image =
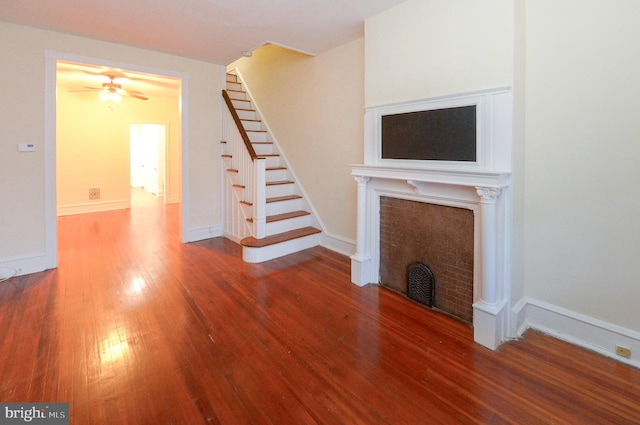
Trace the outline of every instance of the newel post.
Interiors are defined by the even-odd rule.
[[[266,236],[266,158],[256,158],[253,162],[253,204],[252,211],[253,235],[256,239],[260,239]]]

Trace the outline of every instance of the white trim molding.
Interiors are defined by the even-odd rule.
[[[640,367],[640,332],[631,330],[542,301],[527,297],[523,297],[512,309],[513,327],[518,329],[518,336],[522,335],[527,329],[534,329],[564,341],[587,349],[635,367]],[[631,358],[627,359],[616,354],[616,345],[631,349]]]

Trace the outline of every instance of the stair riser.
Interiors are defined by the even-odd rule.
[[[272,154],[274,149],[274,145],[270,143],[254,143],[252,145],[257,155],[261,155]]]
[[[264,142],[268,141],[268,136],[266,132],[260,131],[259,132],[253,131],[247,131],[247,135],[249,136],[249,140],[252,142]]]
[[[266,197],[269,198],[276,197],[287,196],[295,194],[294,189],[295,191],[295,184],[279,184],[277,185],[268,185],[266,188]]]
[[[266,168],[269,168],[278,167],[282,165],[280,160],[280,156],[269,156],[271,157],[266,157]]]
[[[241,100],[245,101],[248,100],[246,93],[241,91],[237,91],[232,89],[227,91],[228,94],[230,99],[235,100]]]
[[[267,170],[266,173],[266,180],[267,182],[276,181],[280,181],[289,179],[289,177],[288,173],[286,169],[277,169],[275,170]]]
[[[253,109],[250,101],[242,100],[234,100],[232,99],[231,101],[235,108],[244,109]]]
[[[237,110],[236,112],[241,120],[252,120],[256,119],[257,115],[255,111],[249,111]]]
[[[255,131],[260,130],[264,130],[263,126],[261,121],[255,121],[243,120],[242,123],[245,130],[245,131],[249,131],[253,130]]]
[[[295,199],[291,200],[283,201],[267,203],[266,206],[266,216],[281,214],[294,211],[301,210],[303,207],[303,203],[302,199]]]
[[[320,241],[320,235],[317,234],[312,235],[261,248],[257,248],[243,247],[243,261],[251,263],[258,263],[283,256],[319,245]]]
[[[297,217],[285,220],[278,221],[269,223],[266,224],[266,232],[267,236],[269,236],[293,230],[298,229],[305,227],[310,226],[311,222],[309,214],[305,216]]]

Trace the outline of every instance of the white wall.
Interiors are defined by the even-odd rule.
[[[220,92],[222,86],[224,67],[180,57],[0,22],[0,56],[2,63],[0,70],[0,199],[2,206],[0,210],[0,266],[40,258],[45,250],[45,171],[44,166],[45,104],[45,51],[49,49],[67,54],[97,58],[187,74],[189,91],[187,108],[189,113],[188,130],[188,193],[190,204],[188,233],[204,236],[207,229],[221,226],[220,162],[217,148],[221,133],[221,111]],[[17,143],[34,143],[37,151],[30,153],[18,153]]]
[[[345,242],[351,255],[355,249],[356,225],[356,182],[350,174],[349,164],[363,162],[363,152],[364,40],[359,39],[320,55],[313,57],[272,45],[264,46],[256,50],[251,58],[244,58],[230,65],[239,69],[290,165],[317,211],[328,235],[337,241]]]

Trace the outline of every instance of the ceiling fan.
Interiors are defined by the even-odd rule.
[[[101,74],[109,78],[109,82],[102,83],[102,87],[85,87],[86,90],[81,91],[92,90],[100,90],[100,98],[105,101],[110,100],[117,102],[120,102],[123,96],[131,97],[142,100],[148,100],[148,97],[143,96],[142,92],[134,90],[123,90],[121,85],[114,82],[115,78],[121,78],[125,77],[123,74],[110,71]]]

